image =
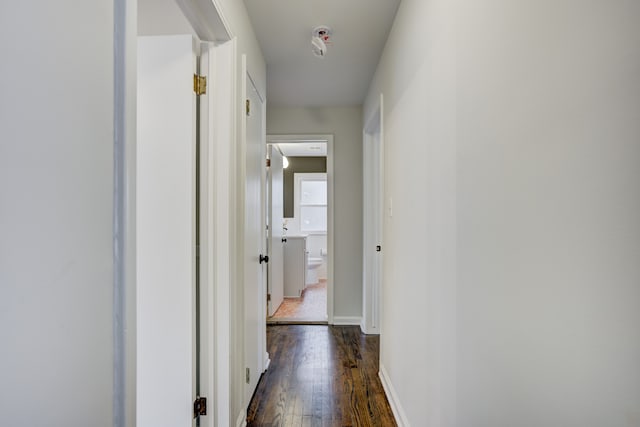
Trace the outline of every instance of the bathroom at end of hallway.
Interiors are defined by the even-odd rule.
[[[272,141],[277,137],[268,136],[267,165],[267,184],[266,188],[268,243],[270,260],[267,266],[268,293],[267,297],[268,309],[267,323],[328,323],[327,301],[329,260],[328,253],[328,208],[331,202],[328,197],[327,176],[327,142],[312,138],[308,141],[290,136],[277,136],[278,143]]]

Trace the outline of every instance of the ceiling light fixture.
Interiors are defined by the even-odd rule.
[[[312,32],[312,37],[311,41],[312,49],[313,54],[317,57],[325,57],[327,50],[327,45],[330,44],[331,29],[326,26],[317,26]]]

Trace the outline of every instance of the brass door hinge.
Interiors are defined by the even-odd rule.
[[[269,292],[267,295],[267,301],[271,301],[271,295]]]
[[[193,417],[194,419],[202,415],[207,415],[207,401],[206,397],[202,397],[198,396],[194,402],[194,410]]]
[[[249,116],[251,111],[251,108],[250,101],[248,98],[246,101],[246,115]]]
[[[199,96],[200,95],[206,94],[207,84],[207,80],[206,76],[201,76],[194,74],[193,79],[193,85],[195,94]]]
[[[271,162],[270,159],[266,159],[266,167],[270,167],[271,166]]]

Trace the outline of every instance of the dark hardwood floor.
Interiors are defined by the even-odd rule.
[[[267,329],[267,338],[271,364],[259,382],[256,392],[248,408],[247,426],[289,427],[294,426],[396,426],[392,413],[378,376],[379,337],[363,335],[358,326],[294,325],[270,325]]]

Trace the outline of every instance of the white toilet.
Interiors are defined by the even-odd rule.
[[[323,263],[323,258],[312,257],[308,257],[307,266],[306,285],[309,285],[318,283],[318,269]]]

